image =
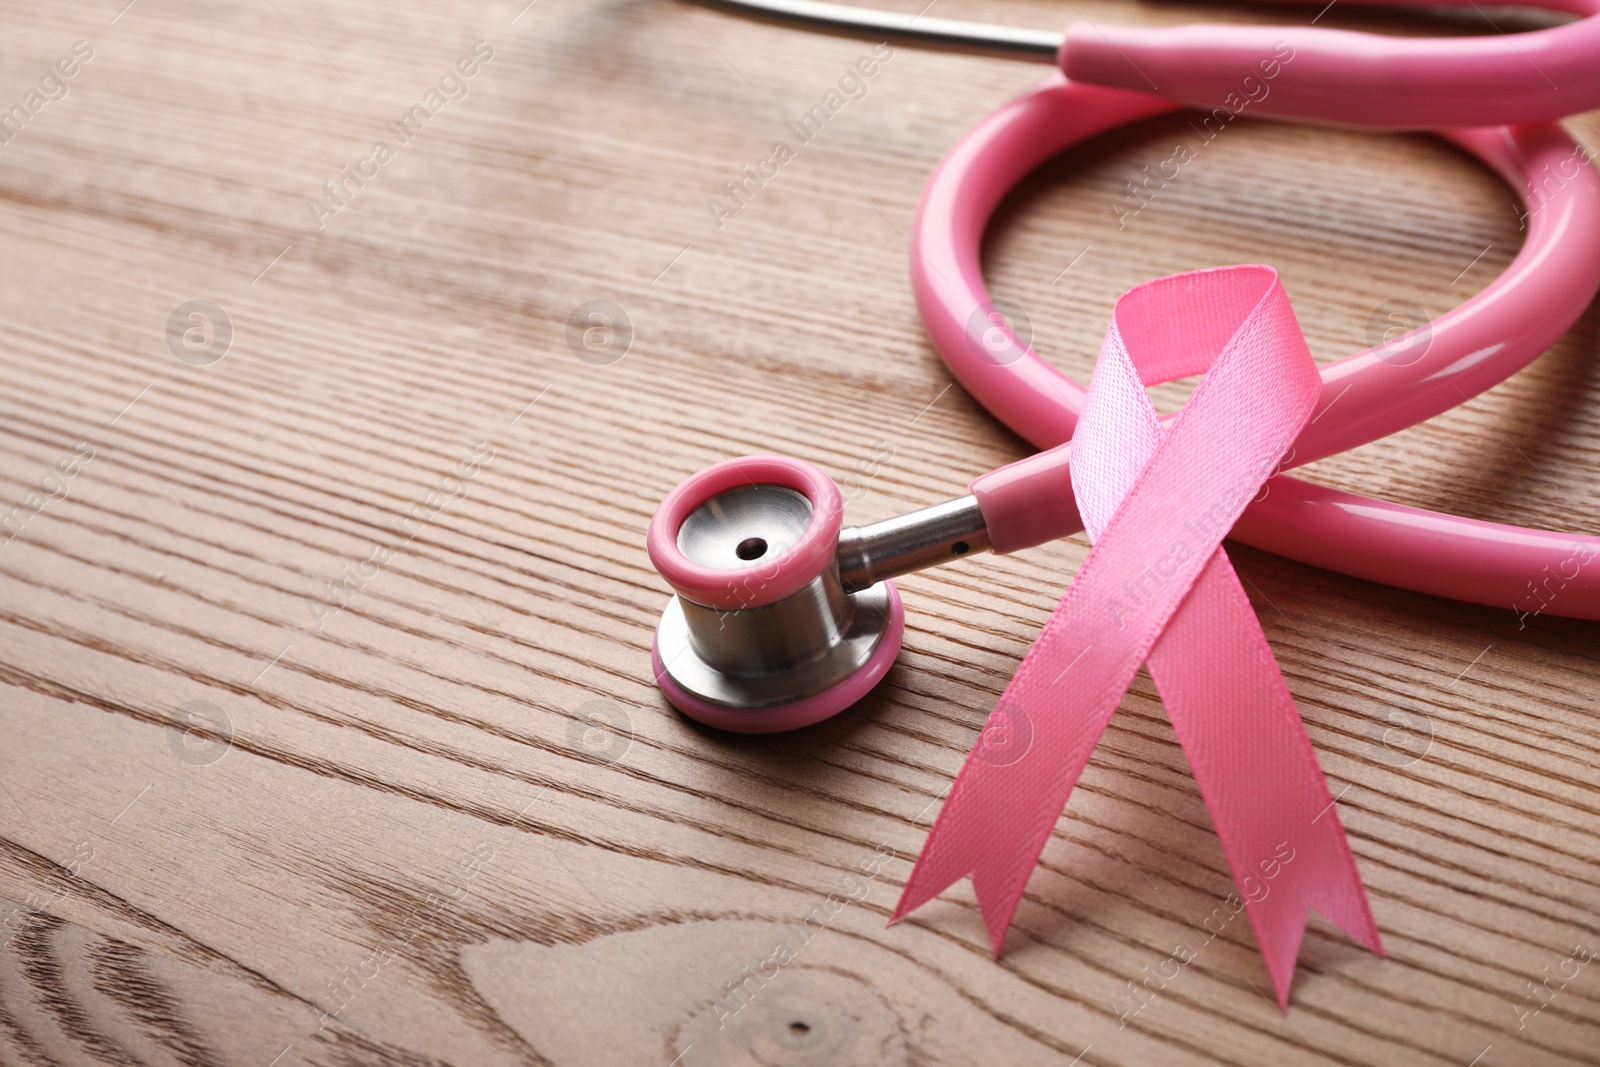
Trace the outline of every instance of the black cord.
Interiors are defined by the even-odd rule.
[[[800,24],[810,28],[853,37],[897,41],[930,48],[1054,64],[1063,38],[1063,33],[895,13],[815,0],[700,0],[711,6],[765,19]]]

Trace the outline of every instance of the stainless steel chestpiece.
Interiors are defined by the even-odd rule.
[[[683,708],[682,696],[730,709],[772,709],[831,692],[864,668],[891,633],[897,652],[902,615],[897,595],[886,579],[990,548],[984,517],[972,495],[864,526],[839,529],[842,509],[837,488],[810,464],[783,461],[809,470],[790,485],[748,480],[721,489],[714,480],[703,488],[716,490],[698,500],[667,498],[652,525],[651,556],[677,593],[667,605],[655,639],[658,673],[684,693],[667,692]],[[796,590],[773,600],[763,595],[778,575]],[[695,478],[679,487],[694,496]]]

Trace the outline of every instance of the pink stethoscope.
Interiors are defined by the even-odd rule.
[[[1056,60],[1063,70],[985,118],[956,144],[931,177],[915,221],[910,262],[916,298],[930,338],[956,379],[997,418],[1043,451],[973,480],[967,496],[867,526],[844,528],[841,492],[818,467],[782,456],[753,456],[724,461],[692,476],[667,495],[651,521],[646,544],[653,564],[674,591],[656,634],[652,660],[658,683],[677,709],[711,727],[769,733],[815,723],[852,705],[885,675],[901,646],[905,614],[892,577],[978,551],[1013,552],[1082,530],[1070,481],[1070,439],[1087,394],[1018,338],[989,296],[980,268],[980,246],[989,217],[1006,194],[1036,166],[1074,144],[1116,127],[1186,106],[1216,109],[1275,57],[1272,91],[1250,113],[1356,127],[1431,129],[1486,163],[1519,192],[1527,213],[1527,242],[1501,278],[1432,323],[1426,340],[1411,335],[1325,365],[1319,413],[1296,441],[1285,465],[1305,464],[1401,430],[1477,395],[1524,367],[1568,331],[1600,289],[1600,188],[1589,153],[1551,119],[1600,106],[1600,18],[1600,0],[1549,0],[1534,6],[1586,16],[1565,26],[1508,36],[1456,39],[1397,39],[1319,28],[1191,26],[1144,30],[1078,23],[1062,35],[876,12],[807,0],[712,0],[724,6],[850,33],[901,37],[946,48]],[[1600,538],[1477,521],[1347,493],[1279,474],[1233,529],[1232,538],[1302,562],[1394,586],[1517,612],[1600,620]]]

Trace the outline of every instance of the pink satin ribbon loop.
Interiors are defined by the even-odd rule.
[[[1093,549],[1008,686],[957,779],[893,914],[897,920],[969,873],[996,953],[1056,819],[1138,668],[1146,662],[1206,801],[1280,1002],[1285,1007],[1308,910],[1314,907],[1374,951],[1383,951],[1359,875],[1303,725],[1256,617],[1220,542],[1309,420],[1320,392],[1320,379],[1276,272],[1266,266],[1240,266],[1175,275],[1138,286],[1119,299],[1088,390],[1088,400],[1070,447],[1074,489]],[[1165,432],[1144,387],[1197,374],[1205,375]]]

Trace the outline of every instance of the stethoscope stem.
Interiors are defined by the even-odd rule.
[[[701,0],[708,4],[757,17],[799,24],[840,35],[882,39],[942,50],[1051,64],[1055,63],[1065,35],[1057,32],[895,13],[813,0]]]
[[[843,528],[838,541],[837,558],[841,586],[848,593],[857,593],[885,580],[992,549],[986,521],[976,495],[968,495],[866,525]]]

